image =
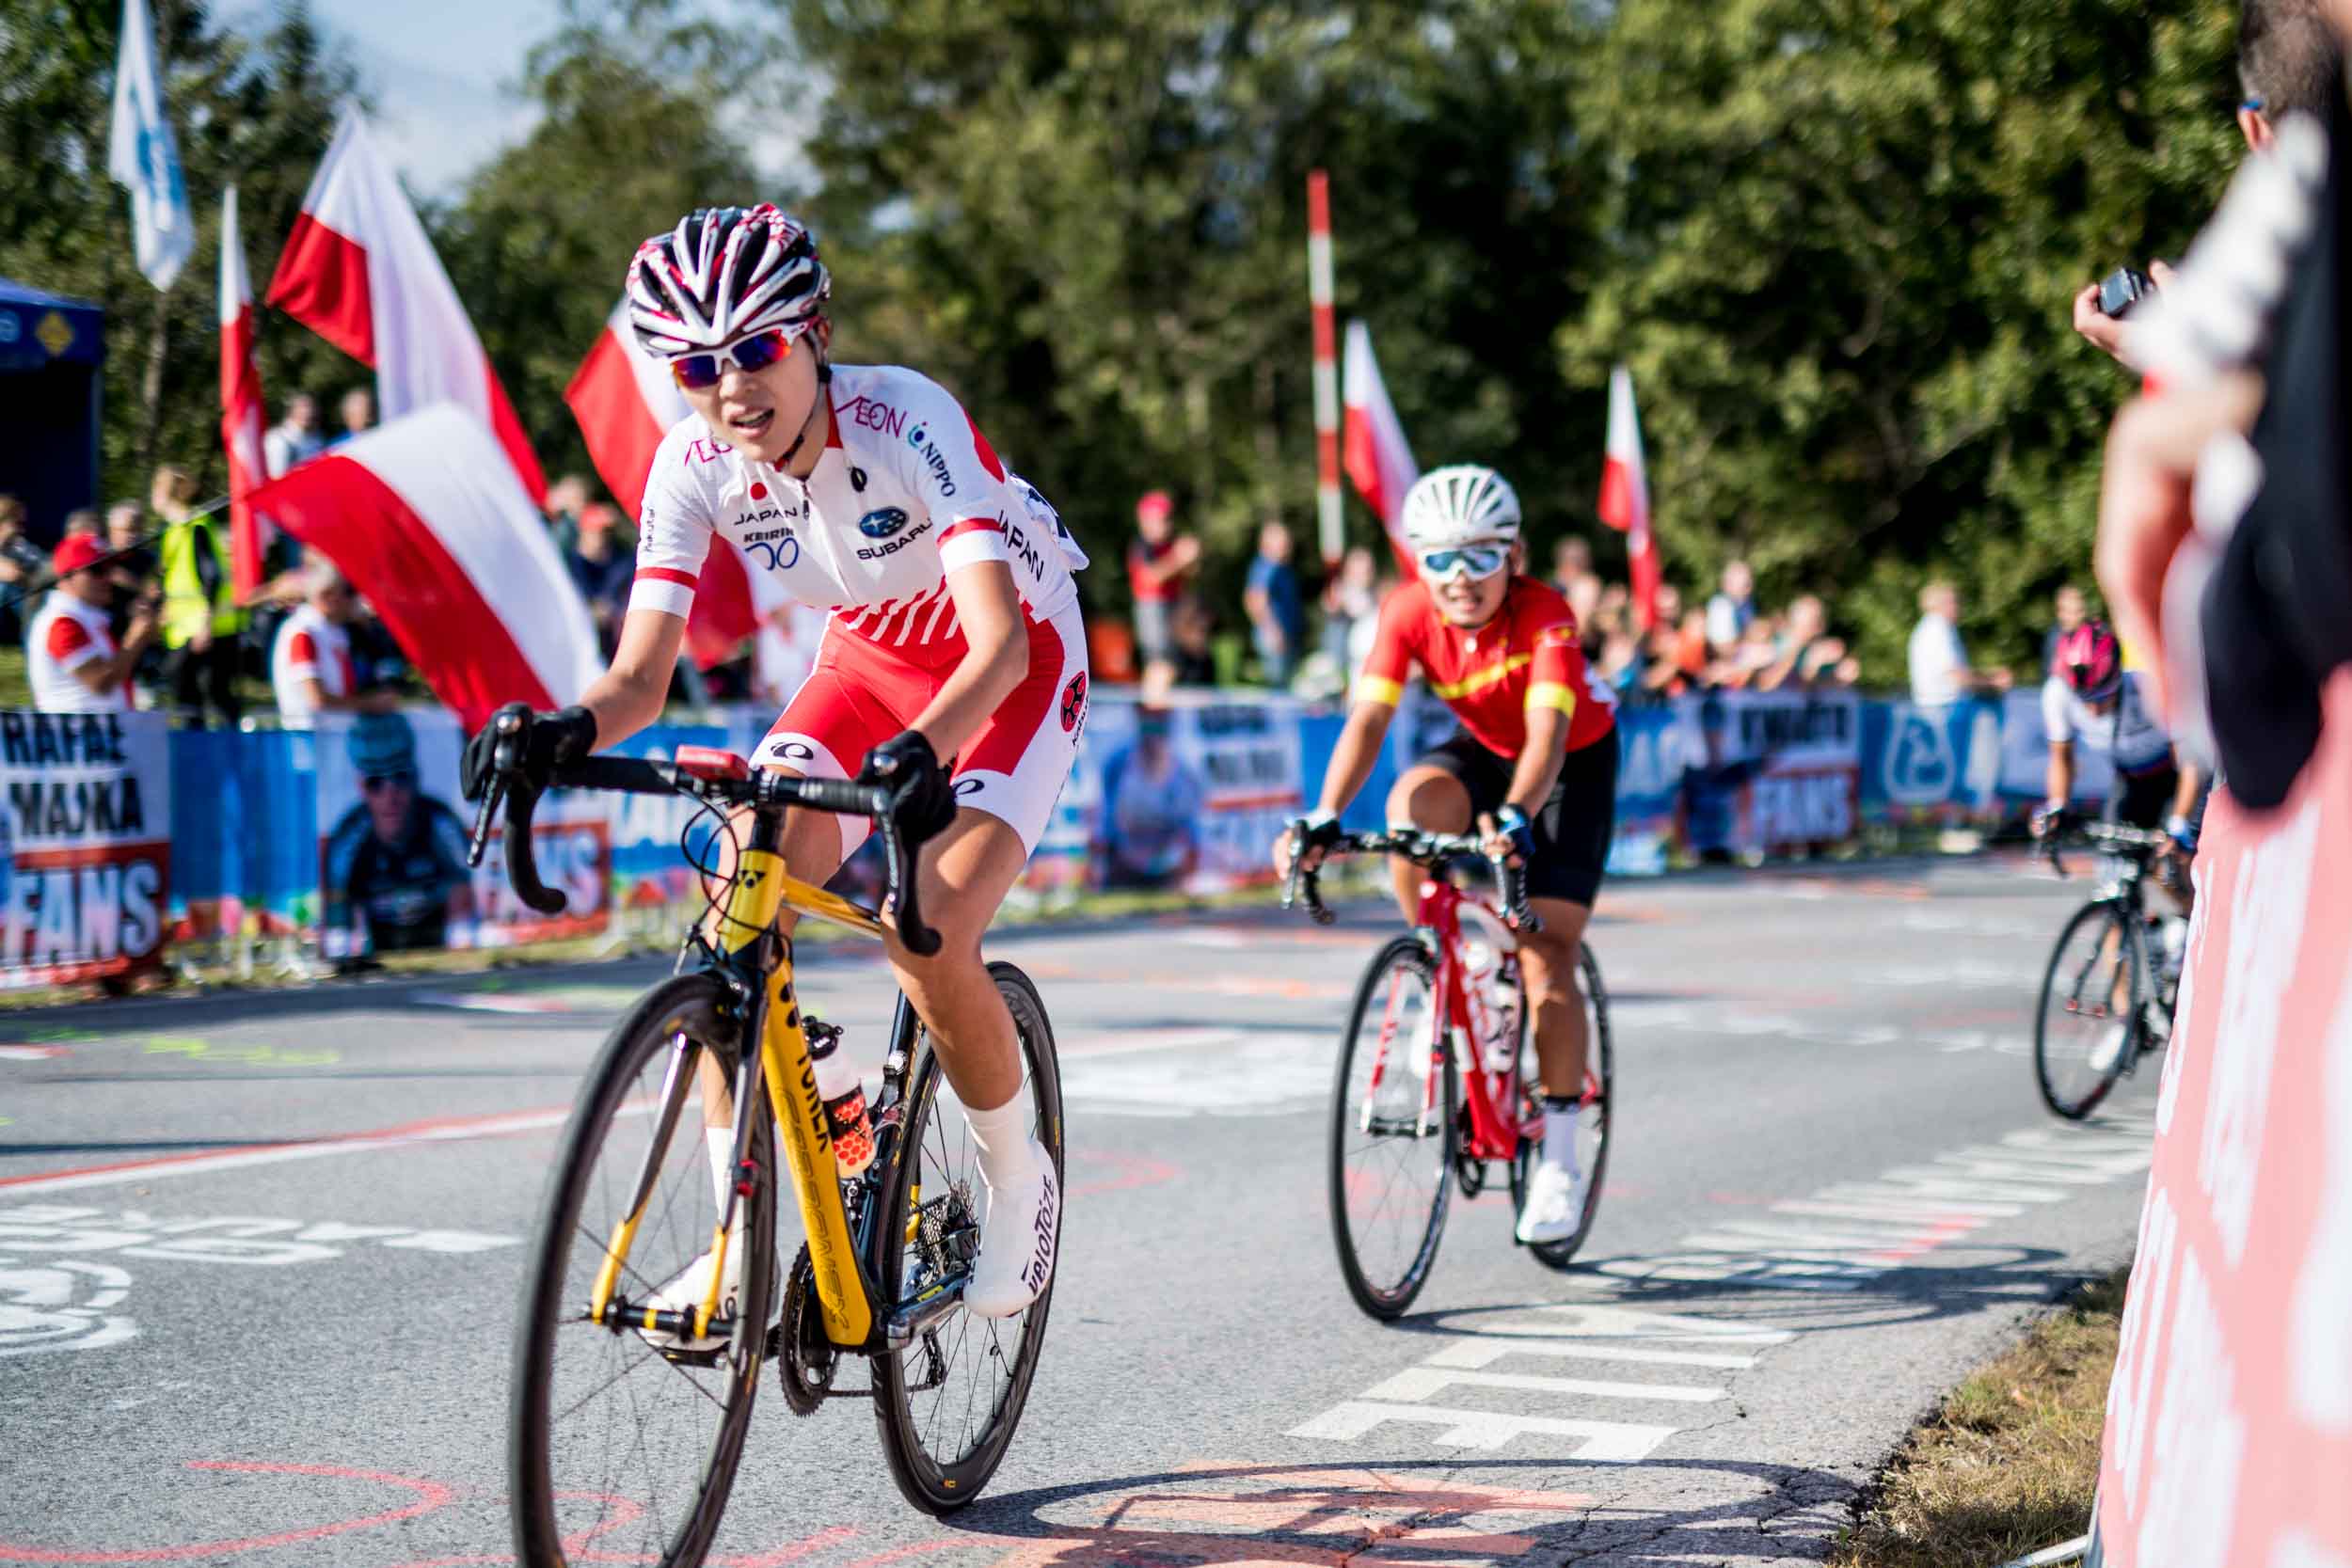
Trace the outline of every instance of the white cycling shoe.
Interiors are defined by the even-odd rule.
[[[1588,1181],[1581,1171],[1543,1157],[1534,1165],[1517,1226],[1518,1240],[1526,1244],[1544,1244],[1566,1240],[1574,1236],[1581,1220]]]
[[[981,1224],[979,1250],[961,1301],[968,1311],[985,1318],[1011,1318],[1031,1305],[1050,1283],[1056,1261],[1061,1196],[1052,1162],[1041,1144],[1030,1140],[1031,1170],[1001,1191],[990,1184],[987,1212]]]
[[[2107,1029],[2088,1055],[2088,1064],[2091,1069],[2104,1074],[2113,1069],[2124,1050],[2129,1036],[2129,1025],[2125,1022],[2117,1022]]]
[[[702,1305],[710,1284],[712,1257],[707,1251],[656,1290],[643,1305],[669,1311],[694,1311]],[[739,1309],[742,1256],[744,1249],[740,1233],[731,1233],[714,1321],[735,1319]],[[701,1352],[723,1348],[728,1341],[723,1334],[696,1338],[641,1328],[638,1334],[656,1350]]]

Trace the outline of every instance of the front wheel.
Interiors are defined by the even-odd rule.
[[[1329,1202],[1333,1232],[1343,1276],[1358,1307],[1375,1319],[1392,1320],[1408,1309],[1433,1268],[1448,1209],[1458,1133],[1460,1093],[1456,1064],[1446,1045],[1432,956],[1417,938],[1401,935],[1379,950],[1359,988],[1336,1067],[1329,1149]]]
[[[1059,1265],[1042,1291],[1020,1315],[988,1320],[958,1308],[923,1329],[904,1350],[873,1357],[875,1410],[890,1471],[908,1502],[929,1513],[945,1514],[973,1502],[997,1467],[1020,1418],[1037,1367]],[[926,1032],[918,1042],[902,1105],[901,1128],[892,1146],[873,1267],[885,1314],[913,1307],[968,1273],[977,1249],[984,1187],[972,1133]],[[1042,1002],[1026,974],[1001,960],[989,966],[1013,1022],[1034,1135],[1051,1160],[1058,1180],[1064,1169],[1062,1108],[1055,1041]],[[1055,1213],[1057,1244],[1062,1204]]]
[[[2145,984],[2132,916],[2115,900],[2096,900],[2080,909],[2062,930],[2054,948],[2042,986],[2035,1037],[2037,1083],[2047,1108],[2066,1119],[2085,1119],[2105,1099],[2137,1054]]]
[[[613,1027],[562,1137],[532,1245],[515,1347],[509,1440],[511,1503],[517,1561],[532,1566],[619,1560],[684,1568],[702,1563],[732,1487],[756,1389],[773,1277],[775,1163],[764,1092],[753,1118],[750,1193],[739,1209],[739,1284],[731,1331],[705,1348],[589,1319],[588,1309],[613,1237],[625,1236],[612,1294],[642,1307],[707,1254],[717,1225],[716,1176],[709,1163],[698,1081],[707,1061],[732,1083],[741,1035],[724,987],[709,974],[668,979],[646,994]]]

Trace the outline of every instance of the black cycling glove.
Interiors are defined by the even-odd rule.
[[[858,784],[882,786],[899,795],[897,821],[911,848],[935,836],[952,823],[957,807],[952,784],[926,736],[909,729],[869,750],[857,777]]]
[[[1339,842],[1343,831],[1337,815],[1319,810],[1310,815],[1295,820],[1291,830],[1293,854],[1300,854],[1311,849],[1328,850]]]
[[[1522,865],[1531,864],[1535,855],[1531,823],[1524,812],[1515,805],[1505,804],[1496,812],[1497,826],[1510,838],[1516,855]]]
[[[549,713],[535,713],[520,703],[506,705],[468,741],[460,759],[460,791],[467,800],[479,800],[494,776],[501,718],[516,713],[524,719],[518,750],[520,770],[535,789],[545,787],[554,768],[584,759],[594,751],[597,737],[597,722],[594,714],[584,706],[573,705]]]

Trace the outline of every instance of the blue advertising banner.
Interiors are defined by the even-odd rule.
[[[1863,704],[1861,737],[1861,806],[1867,820],[1955,824],[1996,818],[2004,809],[2001,796],[2003,709],[2000,702],[1978,699],[1928,707],[1905,702]]]

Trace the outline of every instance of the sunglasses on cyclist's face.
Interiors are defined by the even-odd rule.
[[[1449,547],[1421,552],[1418,559],[1421,570],[1429,580],[1442,580],[1458,574],[1476,579],[1485,579],[1503,569],[1509,559],[1508,546],[1489,544]]]
[[[796,335],[777,327],[742,339],[715,352],[678,356],[670,360],[671,374],[683,389],[703,390],[717,387],[729,362],[747,372],[760,372],[790,356]]]
[[[364,792],[370,794],[378,793],[388,788],[413,790],[415,786],[415,774],[405,771],[396,771],[391,773],[365,775],[360,782]]]

